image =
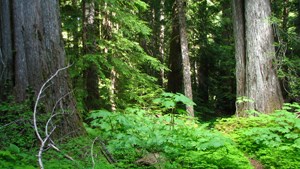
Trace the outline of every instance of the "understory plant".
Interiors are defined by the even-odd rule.
[[[239,118],[235,117],[231,118],[223,118],[216,122],[215,128],[222,132],[237,143],[239,148],[243,151],[250,157],[261,161],[265,168],[295,168],[300,166],[300,120],[298,115],[299,109],[299,104],[295,103],[291,104],[289,103],[284,105],[283,110],[278,110],[274,113],[270,115],[265,114],[261,114],[258,116],[251,116],[247,118]]]
[[[150,168],[241,168],[251,168],[249,161],[240,150],[235,147],[235,143],[229,139],[223,136],[218,131],[209,129],[207,124],[200,124],[197,120],[185,115],[184,113],[175,114],[161,113],[153,113],[148,109],[137,108],[128,108],[123,111],[117,112],[110,112],[106,110],[100,110],[94,111],[90,114],[91,122],[87,129],[90,134],[97,136],[101,136],[105,142],[109,151],[117,161],[115,165],[119,168],[147,168],[146,165]],[[164,108],[173,110],[176,106],[177,102],[187,101],[180,96],[182,95],[170,94],[163,94],[162,98],[154,100],[155,104],[161,103]],[[172,98],[176,98],[179,100],[172,100]],[[146,158],[151,156],[155,158],[148,158]]]

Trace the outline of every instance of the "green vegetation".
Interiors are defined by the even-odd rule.
[[[270,115],[262,114],[256,117],[254,116],[247,118],[229,118],[217,120],[215,128],[222,132],[237,143],[239,149],[246,153],[250,157],[259,160],[267,168],[294,168],[299,165],[300,156],[298,155],[300,152],[300,121],[298,113],[299,111],[299,104],[294,103],[292,104],[285,104],[283,110],[279,110]]]
[[[95,128],[87,130],[91,133],[101,135],[103,139],[107,140],[108,149],[118,161],[117,167],[134,168],[139,168],[138,161],[149,154],[157,154],[157,160],[144,159],[140,163],[151,165],[161,168],[228,168],[232,167],[245,168],[251,168],[248,159],[242,155],[244,154],[236,148],[234,142],[223,136],[217,131],[208,129],[206,124],[201,124],[184,115],[178,115],[174,116],[168,115],[163,115],[159,117],[155,116],[140,109],[129,109],[122,113],[110,113],[106,111],[96,111],[91,114],[92,121],[90,126]]]
[[[300,108],[299,104],[286,104],[283,109],[271,115],[262,114],[245,118],[232,117],[217,120],[212,128],[208,123],[199,122],[187,116],[183,112],[178,114],[175,107],[181,104],[192,104],[190,100],[179,94],[164,93],[161,97],[153,100],[152,107],[146,110],[140,107],[129,107],[119,112],[110,112],[106,110],[96,110],[91,112],[88,118],[89,123],[85,124],[88,136],[75,138],[60,142],[58,147],[61,151],[51,149],[44,151],[45,168],[92,168],[94,159],[94,168],[251,168],[250,159],[255,159],[259,161],[267,168],[293,168],[300,165],[300,157],[296,154],[300,154],[300,120],[297,116]],[[37,142],[32,134],[34,132],[29,121],[21,122],[17,121],[1,128],[1,137],[0,168],[37,168]],[[1,105],[1,111],[7,111],[7,105]],[[111,156],[115,163],[109,163],[107,156]],[[13,104],[11,108],[18,108]],[[168,109],[174,113],[167,113]],[[18,132],[13,133],[8,131]]]
[[[172,55],[179,54],[179,32],[175,14],[177,10],[175,0],[59,0],[59,8],[61,12],[62,32],[67,61],[71,66],[67,69],[70,76],[69,84],[71,91],[59,90],[59,100],[51,98],[53,84],[66,79],[65,77],[49,82],[42,91],[40,101],[37,107],[37,122],[33,121],[33,112],[38,90],[26,85],[27,93],[24,100],[18,100],[18,93],[14,93],[13,79],[5,79],[6,84],[0,85],[0,169],[32,169],[40,167],[38,161],[41,142],[36,134],[36,129],[47,141],[43,150],[41,159],[46,169],[126,169],[130,168],[137,169],[179,169],[183,168],[190,169],[249,169],[253,168],[280,169],[294,169],[300,166],[300,43],[300,2],[293,0],[289,1],[281,0],[272,1],[272,16],[269,20],[274,30],[276,58],[272,64],[280,82],[285,103],[281,109],[269,114],[262,113],[256,109],[244,110],[247,117],[240,117],[236,109],[238,105],[253,104],[258,101],[246,96],[237,96],[236,71],[236,60],[234,52],[234,45],[232,8],[229,0],[187,0],[185,5],[191,74],[193,100],[184,95],[182,76],[182,59]],[[84,132],[74,136],[64,130],[75,114],[67,108],[76,106],[79,120],[73,124],[84,126]],[[195,117],[190,117],[185,106],[194,106]],[[52,108],[52,112],[46,112],[44,100],[49,100]],[[2,57],[2,42],[0,38],[0,62]],[[0,28],[2,28],[2,15],[0,10]],[[66,102],[73,96],[75,102]],[[171,78],[175,79],[173,84],[168,84]],[[175,77],[170,77],[171,71],[175,72]],[[37,30],[39,40],[43,38]],[[172,70],[173,63],[179,65]],[[172,86],[178,90],[171,92]],[[4,3],[0,2],[1,10]],[[262,63],[261,68],[266,69]]]

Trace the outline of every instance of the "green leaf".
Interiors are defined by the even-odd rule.
[[[294,143],[294,147],[300,148],[300,138],[299,138],[295,140]]]
[[[98,110],[92,111],[89,117],[93,119],[95,119],[101,117],[107,117],[111,115],[112,113],[111,112],[104,109],[100,110]]]
[[[295,128],[299,129],[300,131],[300,119],[296,119],[295,124]]]
[[[174,108],[176,104],[174,101],[170,100],[165,100],[167,101],[162,102],[162,105],[166,108]]]
[[[166,92],[162,93],[162,96],[165,97],[174,97],[175,94],[173,94],[175,93]]]
[[[16,154],[20,153],[20,151],[19,147],[13,144],[10,144],[10,146],[8,148],[9,151]]]
[[[111,130],[111,125],[105,122],[100,124],[101,129],[108,131]]]
[[[191,106],[196,105],[193,101],[182,94],[181,93],[177,93],[175,96],[175,101],[177,102],[181,102],[186,105]]]
[[[164,101],[163,100],[162,98],[157,98],[153,100],[153,103],[158,104]]]

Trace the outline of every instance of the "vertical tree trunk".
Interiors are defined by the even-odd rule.
[[[257,1],[253,0],[249,0],[245,2],[246,37],[246,46],[247,62],[246,70],[249,74],[246,82],[247,84],[247,96],[255,101],[251,107],[256,110],[266,113],[271,113],[276,109],[281,108],[283,101],[281,91],[277,77],[275,67],[273,64],[275,57],[275,49],[273,45],[273,34],[271,24],[267,21],[271,15],[271,9],[269,0]]]
[[[234,27],[233,25],[234,31],[235,47],[236,67],[236,78],[237,98],[238,98],[246,96],[246,53],[245,48],[246,50],[245,41],[245,31],[244,4],[244,0],[232,0],[233,8],[233,21]],[[245,106],[244,104],[246,103],[241,103],[236,105],[236,112],[240,112],[244,111]]]
[[[172,31],[171,36],[170,45],[169,62],[168,60],[169,67],[171,71],[168,74],[168,79],[167,90],[174,93],[179,92],[181,93],[183,88],[182,81],[183,83],[182,74],[182,61],[180,43],[180,36],[178,16],[178,7],[174,4],[172,11],[172,17],[173,15],[172,22]]]
[[[110,90],[110,98],[111,110],[112,112],[116,111],[116,110],[117,106],[116,108],[115,97],[116,85],[117,75],[116,70],[115,72],[114,68],[112,68],[110,74],[110,79],[111,83]]]
[[[164,9],[165,11],[165,0],[150,0],[146,2],[150,5],[149,13],[147,13],[147,19],[149,22],[152,30],[152,34],[150,44],[145,44],[147,43],[144,38],[141,42],[142,45],[145,50],[151,56],[155,57],[163,63],[165,62],[165,44],[164,46],[165,40],[165,25],[164,21],[165,15]],[[165,74],[163,67],[159,72],[157,71],[151,70],[147,70],[149,74],[153,75],[158,78],[159,83],[162,87],[166,87],[165,86],[164,82]]]
[[[10,77],[5,78],[4,80],[12,79],[13,83],[14,95],[19,102],[25,101],[28,96],[28,90],[32,90],[36,96],[41,87],[46,80],[59,69],[66,66],[65,59],[65,54],[61,34],[58,6],[58,1],[40,1],[30,0],[22,1],[14,0],[9,2],[5,0],[1,2],[1,7],[7,8],[5,10],[1,10],[0,18],[7,18],[1,21],[1,35],[7,33],[6,37],[13,37],[13,41],[9,40],[3,42],[3,37],[2,35],[1,45],[5,44],[12,47],[5,47],[5,54],[4,58],[8,58],[8,60],[5,64],[6,68],[13,69],[8,72],[14,72],[14,75],[10,74]],[[78,113],[76,110],[76,104],[72,94],[66,94],[72,91],[71,90],[70,80],[66,71],[64,71],[59,73],[57,77],[52,80],[51,83],[44,92],[44,97],[39,101],[44,104],[40,106],[39,113],[45,113],[52,112],[53,108],[59,100],[60,108],[69,112],[63,115],[59,122],[59,126],[56,130],[57,137],[61,137],[69,135],[78,135],[84,132],[84,130]],[[9,65],[12,59],[10,53],[13,53],[14,59],[14,65]],[[11,25],[11,32],[6,29]],[[3,24],[5,24],[4,29],[2,29]],[[7,13],[10,8],[11,12]]]
[[[111,40],[112,38],[112,33],[113,29],[117,31],[119,29],[119,25],[115,23],[112,22],[111,17],[113,17],[114,13],[108,10],[110,4],[109,4],[105,2],[104,5],[103,15],[102,19],[103,18],[101,26],[101,30],[102,34],[101,38],[104,40]],[[116,91],[117,84],[117,81],[118,73],[113,66],[112,66],[109,73],[110,82],[109,91],[109,96],[110,108],[112,112],[116,111],[117,107],[116,100],[117,89]],[[117,57],[115,55],[115,51],[113,50],[111,50],[112,54],[113,55],[108,58],[108,62],[113,65],[113,60],[112,62],[113,57]],[[107,54],[109,51],[108,47],[107,49],[106,47],[103,52]]]
[[[161,0],[160,2],[159,17],[159,49],[159,61],[160,59],[161,63],[164,63],[165,57],[165,49],[164,45],[165,37],[165,27],[164,23],[165,15],[164,11],[165,5],[165,0]],[[164,69],[161,69],[160,72],[160,82],[161,86],[165,87],[165,74]]]
[[[194,89],[196,96],[196,98],[199,98],[198,102],[196,103],[200,106],[206,106],[206,108],[209,104],[209,90],[210,84],[209,75],[211,71],[213,68],[212,59],[208,51],[209,51],[208,37],[209,31],[207,25],[209,25],[209,14],[207,0],[200,2],[197,8],[197,13],[199,13],[200,21],[197,25],[199,33],[198,32],[196,40],[198,44],[199,46],[200,44],[200,48],[198,51],[199,55],[200,56],[195,59],[197,63],[197,68],[194,75],[196,77],[197,81],[197,85],[196,89]]]
[[[211,64],[209,60],[211,58],[204,53],[206,52],[202,52],[205,54],[201,56],[199,60],[200,60],[199,62],[197,78],[198,82],[198,94],[201,99],[201,104],[205,106],[207,106],[209,103],[209,76],[210,66]],[[205,48],[204,49],[205,51]]]
[[[88,1],[90,0],[83,0],[83,39],[83,53],[86,54],[94,54],[96,50],[95,49],[96,47],[94,42],[97,36],[97,27],[98,27],[95,23],[95,14],[96,8],[94,0]],[[87,68],[84,72],[85,80],[85,87],[87,92],[87,96],[85,99],[85,105],[87,109],[88,110],[92,110],[99,109],[100,107],[100,102],[99,97],[100,99],[99,88],[99,80],[97,72],[97,67],[94,62],[90,62],[88,67]]]
[[[9,1],[10,0],[4,0],[0,1],[0,101],[6,99],[7,95],[11,93],[11,88],[13,84],[13,63],[12,42],[11,21],[11,5]]]
[[[176,2],[178,6],[178,15],[179,23],[180,35],[181,53],[182,57],[183,79],[184,89],[185,97],[186,95],[189,99],[193,100],[192,92],[191,73],[190,74],[191,71],[189,57],[188,52],[188,43],[186,29],[186,22],[184,8],[183,0],[177,0]],[[194,111],[193,106],[187,106],[187,111],[189,112],[190,116],[194,116]]]
[[[234,6],[235,26],[236,47],[237,69],[237,90],[238,96],[245,96],[248,98],[253,100],[255,102],[248,102],[237,107],[238,113],[246,115],[244,110],[253,110],[265,113],[271,113],[276,109],[281,108],[283,101],[281,91],[277,77],[275,67],[273,64],[275,57],[275,49],[273,45],[273,34],[271,25],[268,21],[271,14],[270,0],[263,0],[259,1],[253,0],[248,0],[246,1],[239,1],[233,2]],[[245,20],[243,24],[243,15]],[[244,47],[240,45],[244,43]],[[244,25],[244,27],[239,26],[239,25]],[[244,7],[244,13],[243,10],[243,5]]]

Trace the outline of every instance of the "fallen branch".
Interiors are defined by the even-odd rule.
[[[100,138],[99,140],[101,147],[101,151],[102,153],[110,164],[116,163],[118,161],[114,159],[112,155],[107,149],[104,143]]]
[[[97,136],[93,141],[91,148],[91,152],[92,164],[92,169],[94,169],[95,165],[95,163],[93,153],[93,149],[95,142],[98,138]]]
[[[39,151],[37,157],[38,155],[38,162],[41,169],[45,169],[44,168],[42,160],[42,154],[44,150],[46,142],[50,139],[50,137],[56,128],[56,126],[54,126],[52,130],[48,134],[48,126],[52,119],[54,117],[60,113],[54,114],[53,115],[56,106],[58,102],[60,102],[63,97],[58,100],[54,106],[52,114],[48,120],[45,127],[45,136],[43,139],[38,129],[37,120],[37,108],[40,100],[42,96],[42,94],[50,85],[47,84],[53,79],[53,78],[57,76],[59,72],[64,70],[70,67],[72,65],[69,65],[67,66],[57,70],[42,86],[40,89],[38,94],[36,100],[34,107],[33,114],[33,123],[35,132],[37,137],[41,144],[40,145]],[[51,147],[55,149],[54,146],[55,148],[54,144],[51,144]]]
[[[117,162],[113,157],[112,155],[107,149],[103,141],[98,137],[96,137],[93,141],[92,145],[91,146],[91,151],[92,165],[92,169],[94,169],[95,165],[94,157],[93,153],[94,145],[97,139],[99,141],[101,148],[100,150],[101,152],[109,163],[112,164]]]
[[[0,130],[8,126],[18,122],[21,121],[25,120],[22,118],[20,119],[18,119],[11,122],[2,126],[0,126]]]

